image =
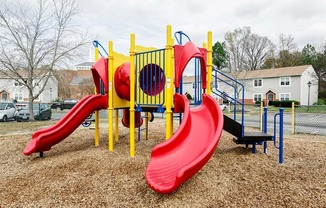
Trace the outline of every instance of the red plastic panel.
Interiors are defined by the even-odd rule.
[[[101,79],[104,85],[105,91],[106,94],[108,91],[108,59],[103,57],[101,57],[92,67],[91,69],[96,89],[96,92],[100,92],[100,79]]]
[[[206,70],[207,72],[206,62],[207,50],[203,48],[198,48],[191,42],[187,42],[184,46],[176,45],[174,47],[175,69],[175,87],[178,88],[180,87],[180,79],[189,61],[193,58],[199,58],[200,60],[201,71],[202,77],[202,83],[203,89],[206,89],[207,85],[206,81],[207,79]]]
[[[122,123],[125,127],[130,128],[130,113],[129,109],[125,109],[124,108],[123,113]],[[143,118],[141,118],[141,113],[139,112],[135,112],[135,128],[136,128],[142,125],[143,123]]]
[[[125,62],[117,68],[114,77],[114,85],[117,95],[122,99],[124,99],[130,101],[130,64],[129,62]]]
[[[223,130],[223,114],[217,102],[210,96],[204,93],[202,105],[195,108],[190,109],[188,100],[184,95],[176,94],[175,97],[175,106],[178,106],[179,111],[184,110],[184,117],[179,128],[170,139],[158,145],[153,148],[150,160],[146,172],[146,178],[147,182],[152,189],[159,193],[169,193],[175,190],[184,182],[195,174],[205,165],[212,155],[218,143]]]

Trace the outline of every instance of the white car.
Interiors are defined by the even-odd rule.
[[[224,111],[228,109],[227,105],[223,104],[221,104],[219,105],[222,111]]]
[[[17,109],[14,103],[9,101],[0,101],[0,120],[4,121],[5,122],[9,120],[7,119],[16,119]]]

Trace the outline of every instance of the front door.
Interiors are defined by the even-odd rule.
[[[269,92],[267,95],[267,104],[268,106],[270,101],[274,101],[274,96],[275,98],[274,94],[275,95],[273,92]]]

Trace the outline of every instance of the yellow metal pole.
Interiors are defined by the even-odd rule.
[[[263,111],[263,102],[260,102],[260,131],[264,130],[263,129],[263,123],[262,119]]]
[[[115,141],[118,141],[119,139],[119,111],[117,108],[115,118]]]
[[[294,109],[295,106],[293,101],[292,103],[292,118],[291,125],[292,129],[291,127],[291,133],[294,134],[295,132],[294,119],[295,121],[295,109],[294,111],[295,107]]]
[[[95,111],[95,136],[94,141],[95,139],[94,143],[96,147],[99,146],[99,115],[98,111]],[[95,61],[98,61],[99,59],[99,50],[97,46],[95,49]],[[96,86],[94,89],[95,94],[97,94],[98,93],[96,89]]]
[[[114,147],[113,134],[113,109],[114,111],[113,102],[113,92],[114,88],[113,83],[113,42],[111,41],[109,41],[109,46],[108,44],[109,50],[109,57],[108,55],[109,63],[108,71],[109,81],[109,97],[108,101],[109,101],[108,109],[109,131],[108,135],[109,135],[108,141],[109,145],[109,151],[113,151]]]
[[[148,124],[149,116],[149,112],[146,112],[146,117],[145,115],[146,119],[145,123],[146,133],[146,139],[148,139]]]
[[[168,140],[173,134],[173,114],[172,110],[173,98],[173,82],[174,84],[173,77],[173,57],[172,53],[173,45],[172,33],[172,29],[170,25],[168,25],[167,28],[167,34],[166,39],[167,43],[166,48],[166,95],[165,99],[166,107],[166,140]]]
[[[130,156],[133,157],[134,157],[135,153],[135,106],[135,78],[134,59],[136,51],[135,48],[135,34],[131,34],[130,37],[130,110],[129,108],[130,114]]]
[[[212,33],[213,32],[209,31],[207,37],[208,35],[207,56],[207,94],[211,95],[212,78],[212,51],[213,53],[212,46]]]

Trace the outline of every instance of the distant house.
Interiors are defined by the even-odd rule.
[[[73,77],[70,83],[71,91],[71,97],[78,99],[81,99],[86,96],[90,94],[94,94],[95,85],[94,84],[92,76],[91,70],[90,70],[94,62],[85,62],[75,66],[76,75]]]
[[[55,71],[55,75],[59,83],[59,98],[61,99],[68,98],[81,99],[87,95],[92,94],[94,94],[94,84],[92,78],[91,68],[94,63],[95,62],[84,62],[80,64],[79,64],[74,67],[74,69],[67,69],[63,70],[63,69]]]
[[[195,97],[194,84],[195,80],[195,76],[184,76],[183,79],[183,94],[187,93],[190,94],[193,99]]]
[[[75,70],[90,70],[90,69],[94,63],[95,62],[84,62],[75,66]]]
[[[201,92],[201,78],[198,76],[196,77],[192,75],[184,76],[182,80],[182,93],[184,94],[188,93],[187,94],[191,95],[192,98],[197,100],[201,100],[200,96]],[[218,100],[218,96],[217,96],[213,94],[212,95],[216,100]]]
[[[269,101],[280,100],[296,100],[302,105],[311,105],[318,101],[318,84],[315,72],[311,65],[306,65],[302,66],[288,67],[281,68],[258,70],[241,72],[236,75],[237,80],[244,85],[245,90],[244,93],[244,104],[253,104],[257,101],[263,101],[267,106]],[[193,98],[195,94],[195,76],[185,76],[183,79],[183,93],[184,95],[187,91]],[[234,89],[219,81],[217,84],[219,90],[230,97],[234,97]],[[231,81],[221,77],[225,81],[230,83]],[[312,83],[309,88],[308,83]],[[216,95],[212,94],[217,100]],[[222,102],[221,98],[218,102]],[[235,76],[230,75],[228,76],[235,77]]]
[[[19,102],[28,102],[28,98],[29,94],[27,87],[24,84],[17,81],[9,77],[1,77],[0,80],[0,100],[16,100]],[[58,97],[58,83],[57,79],[53,76],[51,76],[48,80],[44,90],[37,99],[34,100],[34,102],[39,102],[50,103],[55,99]],[[35,92],[38,91],[41,86],[43,86],[43,80],[42,80],[35,78],[34,81],[35,89],[34,87]]]
[[[315,72],[311,65],[306,65],[302,66],[298,66],[262,70],[246,71],[241,72],[236,76],[238,81],[239,81],[245,86],[244,97],[244,104],[252,104],[258,101],[264,101],[264,103],[268,105],[269,101],[280,100],[280,101],[287,100],[296,100],[302,105],[311,105],[318,101],[318,84]],[[219,89],[233,98],[234,90],[226,86],[227,85],[219,81],[218,85]],[[229,82],[231,80],[224,80]]]

